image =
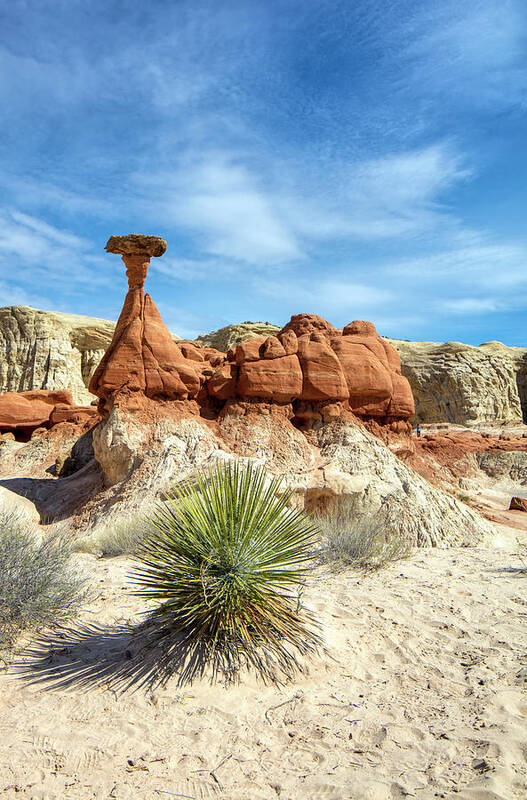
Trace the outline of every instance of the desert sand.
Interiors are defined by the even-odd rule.
[[[313,799],[336,800],[387,800],[391,798],[457,798],[461,800],[508,800],[527,797],[527,634],[526,565],[518,546],[516,552],[478,548],[423,549],[375,574],[317,568],[305,588],[305,602],[320,618],[330,655],[310,661],[308,673],[283,686],[267,685],[246,673],[237,684],[210,683],[206,675],[182,685],[175,676],[165,687],[135,686],[121,691],[114,679],[135,645],[115,632],[122,623],[135,621],[144,604],[127,593],[129,558],[98,559],[83,553],[75,556],[91,576],[95,597],[77,623],[102,626],[89,639],[56,640],[53,654],[45,642],[39,659],[30,649],[18,657],[19,666],[5,665],[0,675],[0,796],[7,798],[227,798],[231,800]],[[95,670],[100,664],[110,666],[107,677],[96,681]]]

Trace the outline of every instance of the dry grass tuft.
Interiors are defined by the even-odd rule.
[[[322,543],[319,553],[320,559],[324,562],[336,562],[366,570],[377,570],[392,562],[409,557],[412,551],[409,542],[414,538],[411,534],[415,523],[396,501],[386,501],[376,515],[358,521],[354,520],[350,512],[343,510],[319,516],[315,519],[321,531]]]
[[[137,553],[150,530],[151,525],[145,514],[139,513],[133,516],[129,515],[121,517],[96,530],[90,535],[78,538],[72,543],[72,551],[87,553],[99,556],[105,556],[132,555]]]

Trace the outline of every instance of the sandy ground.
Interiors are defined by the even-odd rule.
[[[320,617],[332,657],[311,662],[309,674],[281,687],[263,685],[248,675],[237,685],[210,684],[204,677],[180,686],[175,678],[164,688],[138,688],[119,692],[93,677],[97,664],[125,665],[131,643],[109,631],[57,645],[54,656],[45,649],[42,661],[26,656],[30,679],[17,676],[11,667],[0,672],[0,798],[225,798],[229,800],[318,799],[385,800],[389,798],[458,798],[464,800],[527,798],[527,598],[527,566],[516,553],[478,549],[418,550],[409,560],[392,565],[382,572],[364,576],[348,571],[335,575],[319,569],[310,580],[304,600]],[[127,558],[100,559],[79,555],[98,593],[82,620],[112,627],[135,616],[142,602],[126,594]],[[29,682],[45,670],[64,685],[58,688]],[[81,686],[80,670],[87,669]]]

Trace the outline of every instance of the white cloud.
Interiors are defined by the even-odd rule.
[[[261,187],[257,178],[250,170],[225,154],[218,154],[189,164],[173,175],[165,194],[162,204],[165,219],[202,237],[201,249],[206,253],[249,263],[276,263],[300,258],[302,254],[296,235],[281,219],[271,194]]]
[[[104,195],[99,192],[94,194],[92,186],[83,186],[80,190],[71,188],[70,181],[64,176],[56,175],[54,181],[50,180],[48,175],[37,175],[31,178],[20,175],[13,176],[4,171],[3,176],[3,185],[10,198],[11,205],[18,208],[33,209],[49,209],[55,212],[59,211],[65,216],[77,218],[79,215],[96,216],[102,219],[114,218],[118,212],[119,205],[108,198],[109,188],[105,189]]]
[[[208,281],[212,278],[226,280],[234,278],[241,268],[238,263],[227,262],[216,259],[204,259],[200,260],[187,258],[164,258],[162,260],[152,259],[149,271],[157,272],[173,280],[189,283]]]
[[[142,205],[148,216],[191,233],[198,258],[178,261],[175,266],[176,273],[189,277],[195,268],[197,274],[213,274],[219,263],[233,262],[259,268],[304,261],[317,243],[336,239],[368,241],[407,236],[418,236],[445,226],[455,229],[458,223],[438,201],[444,191],[468,177],[469,171],[452,145],[439,142],[433,146],[355,163],[326,176],[326,192],[318,192],[305,175],[292,175],[290,169],[255,157],[252,169],[232,152],[213,152],[198,157],[189,152],[172,174],[139,174],[135,176],[136,184],[144,188],[150,199]],[[236,272],[232,263],[224,269]],[[159,270],[167,273],[167,268],[160,265]]]
[[[329,308],[337,309],[350,308],[354,309],[354,314],[366,310],[370,311],[388,303],[393,299],[393,292],[387,289],[355,283],[348,279],[336,279],[313,281],[312,286],[304,286],[303,291],[305,296],[315,297],[317,301]]]
[[[105,286],[111,283],[114,267],[103,261],[103,257],[93,253],[91,242],[66,230],[55,227],[38,218],[22,213],[15,209],[0,209],[0,278],[9,283],[16,277],[17,282],[23,282],[28,286],[56,287],[55,291],[60,294],[74,292],[85,286]]]
[[[430,286],[435,286],[439,283],[443,285],[447,291],[454,286],[472,287],[476,285],[498,294],[509,293],[511,289],[527,284],[527,245],[520,242],[485,243],[486,236],[473,234],[473,242],[470,246],[433,252],[422,257],[398,261],[383,268],[383,272],[394,277],[421,281]]]
[[[465,298],[445,300],[439,303],[439,309],[456,314],[471,315],[483,314],[495,312],[501,310],[499,302],[494,298],[483,298],[465,297]]]
[[[366,239],[402,236],[409,234],[420,234],[452,221],[446,209],[439,204],[442,193],[470,175],[460,156],[450,144],[438,143],[430,147],[387,156],[352,166],[347,173],[347,199],[348,203],[345,230],[347,234]]]
[[[254,291],[262,295],[272,297],[276,303],[285,308],[288,315],[301,312],[314,313],[331,318],[335,315],[348,321],[362,317],[373,318],[395,301],[396,296],[390,289],[356,283],[344,277],[328,279],[314,277],[310,279],[302,278],[293,275],[288,279],[280,279],[269,282],[255,282]]]
[[[16,210],[12,210],[9,215],[13,221],[21,230],[25,229],[31,232],[29,235],[36,234],[36,239],[43,239],[57,245],[74,249],[85,249],[90,243],[85,239],[67,231],[61,230],[39,219],[20,212]]]

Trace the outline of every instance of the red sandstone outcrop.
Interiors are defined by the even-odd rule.
[[[37,390],[17,393],[5,393],[0,396],[0,432],[18,431],[23,435],[29,435],[38,428],[48,428],[60,422],[68,422],[80,424],[97,415],[96,409],[91,406],[74,406],[71,391],[51,390]]]
[[[296,314],[285,327],[275,335],[256,337],[242,342],[225,354],[210,348],[199,348],[187,342],[174,342],[150,296],[143,291],[151,257],[158,257],[165,252],[167,242],[157,237],[133,234],[123,237],[111,237],[106,246],[108,252],[121,254],[126,267],[129,289],[112,341],[90,383],[90,391],[101,399],[100,411],[107,415],[116,402],[137,408],[142,397],[164,401],[196,401],[188,406],[188,412],[217,416],[224,405],[226,414],[239,402],[276,403],[289,406],[289,417],[308,428],[314,420],[332,418],[349,413],[386,423],[408,419],[414,412],[413,397],[408,383],[402,375],[399,357],[394,348],[380,338],[372,322],[354,321],[341,330],[315,314]]]
[[[377,419],[384,422],[407,419],[414,413],[413,398],[408,382],[402,375],[399,356],[393,347],[379,337],[372,322],[354,321],[341,331],[316,315],[298,314],[275,336],[254,338],[241,343],[227,354],[227,363],[221,366],[207,384],[209,395],[220,400],[258,399],[283,403],[294,403],[293,414],[300,421],[338,415],[338,408],[344,413],[350,411],[360,417]]]
[[[166,242],[160,237],[131,234],[123,237],[112,236],[105,247],[108,252],[121,254],[126,267],[129,289],[112,341],[90,382],[90,391],[102,400],[101,410],[104,410],[106,401],[119,397],[124,399],[133,394],[153,399],[174,400],[194,398],[198,393],[207,367],[221,363],[222,358],[218,359],[208,348],[202,351],[188,343],[176,344],[162,320],[158,310],[150,296],[143,291],[151,257],[160,257],[166,251]]]

